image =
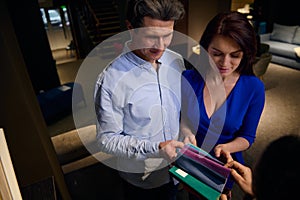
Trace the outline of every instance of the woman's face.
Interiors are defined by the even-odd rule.
[[[211,57],[223,78],[230,76],[238,67],[243,57],[243,52],[239,45],[232,39],[221,35],[216,35],[213,39],[208,47],[208,53]]]

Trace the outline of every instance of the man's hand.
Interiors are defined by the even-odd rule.
[[[174,140],[167,140],[169,141],[161,142],[159,145],[160,153],[163,157],[172,162],[177,157],[177,153],[176,149],[179,148],[183,148],[185,143]]]
[[[252,196],[254,196],[254,194],[252,188],[252,172],[250,168],[243,165],[236,161],[233,161],[228,163],[224,166],[231,168],[231,174],[235,181],[244,192]]]

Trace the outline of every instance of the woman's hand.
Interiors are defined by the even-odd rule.
[[[233,161],[233,159],[230,153],[226,148],[226,145],[224,144],[220,144],[216,146],[214,150],[215,154],[215,156],[225,163],[229,163],[229,162]]]

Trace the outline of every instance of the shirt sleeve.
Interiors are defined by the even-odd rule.
[[[97,119],[97,141],[101,151],[110,154],[120,157],[123,157],[132,159],[143,160],[152,157],[159,157],[159,142],[154,142],[147,140],[140,139],[134,136],[127,135],[123,130],[123,113],[122,108],[114,104],[113,105],[112,96],[113,94],[105,86],[105,74],[100,75],[96,84],[95,93],[95,108]]]

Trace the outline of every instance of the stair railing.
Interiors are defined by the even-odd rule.
[[[89,2],[88,0],[85,0],[89,10],[93,19],[96,32],[96,34],[97,38],[101,37],[101,34],[99,26],[100,26],[100,22],[99,19],[96,14]]]
[[[84,18],[86,22],[86,25],[89,31],[90,30],[95,31],[95,33],[93,34],[96,38],[95,39],[97,42],[101,37],[101,32],[99,26],[100,28],[100,22],[90,4],[88,0],[83,0],[82,3],[82,13]]]

